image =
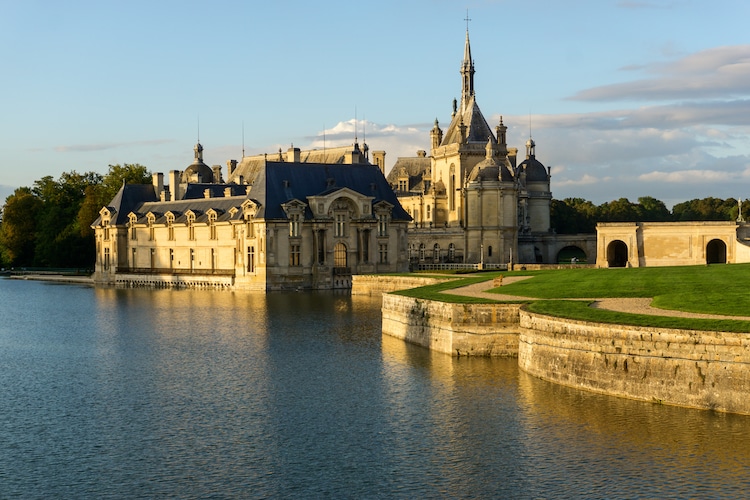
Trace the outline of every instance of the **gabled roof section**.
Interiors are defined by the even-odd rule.
[[[489,139],[496,144],[496,139],[491,129],[478,106],[475,96],[471,95],[465,104],[457,111],[443,137],[442,146],[461,142],[461,134],[460,127],[462,123],[467,127],[467,142],[481,143],[485,145]]]
[[[144,202],[158,200],[155,191],[153,184],[124,184],[107,206],[110,212],[115,214],[115,217],[109,222],[113,225],[123,224],[129,221],[128,214],[133,211],[138,212],[137,207]],[[100,225],[101,220],[101,216],[92,223],[92,226]]]
[[[394,205],[393,220],[411,220],[408,215],[401,206],[378,166],[367,164],[342,165],[322,164],[307,164],[276,162],[267,162],[266,167],[260,171],[254,183],[250,195],[261,203],[261,208],[256,216],[260,218],[273,219],[287,219],[281,205],[292,200],[305,200],[312,196],[320,196],[344,187],[363,195],[373,198],[373,204],[384,200]],[[309,207],[305,207],[305,219],[313,218]]]

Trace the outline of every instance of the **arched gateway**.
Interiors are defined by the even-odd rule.
[[[706,251],[706,264],[723,263],[727,263],[727,247],[724,241],[717,239],[713,239],[707,244]]]
[[[607,259],[608,267],[626,267],[628,262],[628,247],[622,240],[615,240],[610,242],[607,248]]]

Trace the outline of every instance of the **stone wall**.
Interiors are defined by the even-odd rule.
[[[427,276],[423,277],[386,275],[352,275],[352,295],[377,295],[394,291],[409,289],[438,283],[455,278],[443,277]]]
[[[521,311],[518,356],[520,369],[546,380],[568,386],[616,396],[704,409],[746,414],[750,414],[750,334],[641,327],[594,323],[543,316]]]
[[[518,324],[519,304],[456,304],[418,299],[384,293],[382,309],[382,333],[440,352],[457,356],[516,356],[518,352]]]

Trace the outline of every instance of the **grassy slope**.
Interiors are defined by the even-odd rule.
[[[718,320],[662,317],[621,313],[587,308],[588,301],[548,300],[543,299],[569,299],[633,297],[653,297],[655,307],[693,312],[727,315],[750,316],[750,294],[747,289],[750,278],[750,264],[614,269],[572,269],[549,271],[480,274],[445,283],[399,292],[404,295],[447,302],[472,303],[487,303],[489,300],[443,294],[439,291],[492,279],[498,275],[513,276],[528,275],[534,278],[506,285],[494,292],[541,299],[528,306],[532,311],[575,319],[659,327],[742,332],[750,332],[750,321],[738,320]]]

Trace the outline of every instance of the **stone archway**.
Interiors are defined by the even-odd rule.
[[[587,263],[587,257],[585,251],[577,246],[573,245],[568,246],[564,247],[558,252],[556,259],[556,263]]]
[[[608,267],[626,267],[628,263],[628,247],[622,240],[615,240],[610,242],[607,248],[607,261]]]
[[[713,239],[707,244],[706,249],[706,263],[708,264],[721,263],[725,264],[727,261],[727,248],[725,242],[719,239]]]

